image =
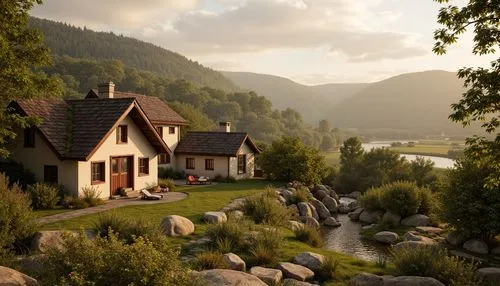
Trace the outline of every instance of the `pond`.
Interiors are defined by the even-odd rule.
[[[324,248],[346,254],[368,261],[375,261],[381,257],[388,257],[388,247],[377,243],[362,239],[360,234],[362,225],[358,222],[352,222],[346,214],[339,214],[337,218],[342,224],[339,228],[323,228],[322,233],[324,240]],[[353,199],[347,198],[340,198],[341,204],[347,204],[353,201]]]
[[[451,159],[443,157],[432,156],[422,155],[402,154],[400,155],[406,157],[407,160],[412,161],[416,160],[416,156],[425,158],[423,159],[428,159],[434,162],[436,168],[442,168],[444,169],[449,168],[453,168],[454,164],[455,161]],[[390,147],[392,142],[396,142],[407,143],[407,141],[376,141],[368,143],[363,143],[362,146],[365,151],[369,151],[374,148]]]

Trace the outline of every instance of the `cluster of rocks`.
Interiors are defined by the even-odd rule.
[[[315,276],[315,272],[321,268],[325,260],[324,256],[320,254],[309,252],[303,252],[296,256],[292,262],[283,262],[279,263],[277,269],[257,266],[251,268],[247,274],[244,260],[232,253],[223,255],[229,269],[216,269],[194,272],[209,285],[245,285],[249,286],[270,285],[311,286],[316,284],[313,280]]]
[[[341,205],[339,197],[335,191],[331,187],[324,185],[316,185],[308,187],[295,183],[291,183],[286,187],[278,189],[277,192],[281,203],[287,206],[295,212],[298,221],[290,221],[290,228],[293,230],[300,227],[304,224],[318,229],[321,225],[329,227],[338,227],[342,225],[334,216],[339,212],[341,207],[345,210],[347,207]],[[295,196],[299,189],[306,190],[311,198],[311,200],[307,202],[304,201],[295,203],[294,200]]]

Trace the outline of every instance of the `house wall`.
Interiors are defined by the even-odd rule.
[[[161,126],[157,125],[156,127],[162,127],[163,131],[163,136],[162,138],[166,144],[170,149],[173,152],[177,146],[180,139],[180,130],[181,126],[177,125],[177,126],[172,125],[166,126]],[[172,167],[176,166],[176,159],[173,153],[172,152],[171,159],[171,164],[167,164],[157,165],[160,167]],[[173,134],[169,134],[169,127],[174,127],[175,129],[175,133]]]
[[[147,184],[157,184],[158,172],[157,155],[156,151],[133,120],[127,116],[119,125],[128,125],[128,142],[125,144],[116,144],[116,128],[112,133],[93,155],[88,161],[82,161],[78,162],[78,183],[80,192],[82,187],[89,186],[96,187],[101,193],[101,198],[107,198],[110,196],[111,182],[111,173],[110,169],[111,163],[111,157],[128,156],[133,156],[133,188],[137,190],[146,187]],[[101,184],[91,185],[91,162],[105,161],[105,182]],[[149,158],[149,175],[141,176],[138,175],[138,158],[145,157]]]
[[[231,157],[230,160],[230,175],[234,177],[239,180],[239,179],[254,178],[255,156],[252,150],[248,145],[249,144],[243,144],[243,145],[238,152],[238,155],[245,154],[246,156],[246,173],[242,174],[238,174],[238,162],[237,157]]]
[[[201,176],[207,176],[212,178],[218,175],[225,177],[227,177],[228,173],[228,157],[220,156],[191,155],[177,154],[177,162],[176,166],[178,171],[183,171],[187,174],[191,174]],[[195,158],[195,169],[186,169],[186,158]],[[214,170],[205,170],[205,159],[214,159]]]
[[[24,148],[24,130],[18,127],[15,131],[18,135],[9,149],[11,152],[11,158],[15,161],[23,164],[25,168],[33,172],[37,181],[42,183],[44,180],[44,165],[54,165],[58,167],[58,182],[75,195],[77,194],[78,186],[78,166],[77,161],[61,161],[38,132],[36,132],[35,139],[35,148]]]

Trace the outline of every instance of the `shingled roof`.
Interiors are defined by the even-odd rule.
[[[118,99],[110,99],[58,100],[24,100],[15,102],[14,106],[22,115],[41,118],[42,122],[38,127],[42,137],[55,152],[60,159],[88,160],[102,142],[107,138],[122,119],[129,115],[139,127],[152,145],[159,153],[172,153],[154,129],[135,98],[120,98]]]
[[[244,143],[247,143],[250,148],[256,153],[260,153],[260,151],[251,139],[247,133],[235,132],[188,132],[180,141],[175,150],[176,154],[208,155],[217,156],[236,156],[238,152]]]
[[[164,102],[164,101],[157,97],[133,93],[114,91],[114,98],[135,98],[151,122],[158,125],[165,124],[187,125],[189,123]],[[99,98],[98,94],[96,90],[90,90],[88,94],[87,93],[87,98]]]

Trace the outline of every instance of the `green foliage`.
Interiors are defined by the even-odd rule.
[[[321,266],[316,272],[316,278],[317,278],[321,281],[325,281],[333,279],[336,277],[337,269],[339,265],[339,261],[332,256],[326,256]]]
[[[276,226],[285,226],[288,222],[291,216],[291,211],[282,205],[274,198],[268,196],[262,195],[246,198],[242,205],[242,211],[252,220],[256,223],[261,224],[266,224]]]
[[[171,179],[165,179],[162,178],[158,179],[158,186],[160,186],[162,188],[169,188],[167,189],[171,192],[174,192],[176,190],[176,186],[174,181]]]
[[[136,239],[129,245],[111,233],[107,238],[98,237],[93,240],[88,239],[84,233],[77,236],[67,235],[64,239],[64,245],[62,249],[54,248],[50,249],[44,258],[42,272],[37,276],[42,285],[187,285],[199,285],[177,259],[179,253],[170,246],[167,238],[163,237],[153,241],[140,237]]]
[[[34,209],[53,209],[56,205],[59,200],[58,193],[59,192],[58,188],[52,185],[36,183],[36,184],[28,186],[26,191],[30,198],[31,204]]]
[[[104,204],[104,201],[100,198],[101,192],[97,188],[91,187],[82,187],[82,195],[80,199],[87,203],[90,207],[92,207]]]
[[[304,187],[302,187],[291,193],[293,194],[290,197],[290,204],[296,204],[300,202],[309,202],[312,198],[312,196],[308,189]]]
[[[383,195],[382,196],[382,205],[385,210],[395,214],[399,214],[402,218],[416,214],[419,209],[421,201],[421,197],[419,195],[419,189],[414,183],[406,182],[400,181],[402,182],[395,182],[390,184],[384,185],[381,187]]]
[[[191,267],[195,270],[200,271],[212,269],[225,269],[230,268],[224,260],[224,257],[222,253],[218,252],[203,252],[198,254],[197,255],[194,261],[191,265]]]
[[[418,193],[419,199],[420,201],[420,205],[418,211],[416,213],[429,215],[438,213],[440,208],[440,203],[439,203],[437,195],[436,195],[428,188],[419,188]]]
[[[384,210],[384,205],[383,207],[382,199],[384,195],[384,189],[382,188],[372,188],[370,189],[364,193],[359,200],[360,205],[364,208],[370,211]]]
[[[466,151],[470,157],[478,161],[486,159],[490,161],[495,172],[491,172],[484,182],[491,189],[498,188],[500,184],[500,177],[496,174],[500,173],[500,133],[495,133],[500,124],[498,114],[500,110],[500,87],[498,83],[500,79],[500,59],[492,61],[489,69],[481,67],[477,68],[466,67],[458,70],[458,77],[465,80],[465,86],[468,90],[463,95],[459,102],[452,105],[453,111],[450,117],[453,121],[462,123],[464,127],[469,125],[473,122],[480,122],[485,131],[494,136],[488,137],[472,137],[467,140],[468,150]],[[498,27],[500,23],[500,7],[493,1],[482,1],[474,0],[461,7],[454,5],[449,5],[440,9],[437,21],[444,27],[435,31],[434,35],[435,41],[434,52],[440,55],[446,53],[448,47],[457,43],[460,36],[466,32],[469,27],[473,27],[474,43],[472,52],[477,55],[495,54],[500,46],[500,41],[498,35]],[[440,3],[448,3],[448,0],[434,0]]]
[[[61,204],[62,206],[67,209],[84,209],[89,207],[89,205],[87,202],[80,198],[76,198],[72,196],[66,196],[62,199]]]
[[[15,250],[16,243],[33,235],[37,230],[37,226],[34,221],[35,215],[33,214],[28,196],[15,184],[10,187],[8,178],[2,173],[0,173],[0,255],[0,263],[5,258],[10,251]]]
[[[294,232],[296,239],[302,242],[304,242],[314,247],[320,248],[323,244],[323,239],[319,231],[315,228],[306,225],[304,226],[293,231]]]
[[[393,262],[396,267],[396,274],[407,276],[419,276],[432,277],[447,285],[457,286],[480,285],[480,281],[475,272],[477,267],[477,263],[468,263],[457,257],[449,257],[446,250],[440,247],[434,246],[426,247],[406,247],[394,253]]]
[[[18,184],[24,191],[28,185],[36,184],[35,174],[29,170],[24,168],[22,164],[12,161],[7,162],[0,162],[0,173],[4,173],[8,177],[10,182]]]
[[[158,177],[161,179],[185,179],[186,177],[185,173],[177,170],[171,167],[162,167],[158,169]]]
[[[243,244],[244,236],[246,230],[244,222],[230,220],[225,223],[211,224],[207,227],[207,229],[205,233],[208,238],[210,238],[212,248],[226,252],[235,252],[241,249]]]
[[[500,187],[492,188],[488,186],[487,182],[492,175],[498,176],[496,168],[490,158],[486,157],[482,160],[478,161],[468,156],[466,156],[456,161],[455,168],[449,171],[449,186],[442,191],[440,195],[440,199],[442,203],[442,217],[444,221],[457,230],[468,234],[482,236],[486,238],[490,238],[500,234]]]
[[[319,154],[317,150],[307,146],[302,143],[299,138],[293,137],[284,137],[277,141],[273,141],[272,146],[267,150],[261,154],[260,162],[263,171],[271,178],[275,180],[288,181],[296,180],[307,184],[320,183],[323,178],[327,176],[326,169],[326,163],[324,157]]]
[[[436,176],[433,174],[434,162],[429,159],[425,160],[423,157],[417,156],[415,160],[410,162],[410,166],[411,180],[415,181],[419,187],[425,186],[431,183],[436,180]]]
[[[256,235],[255,240],[250,243],[250,248],[249,248],[251,264],[255,265],[272,266],[276,264],[279,260],[280,256],[280,250],[283,245],[283,238],[279,230],[280,229],[267,228],[259,229],[259,233]]]

